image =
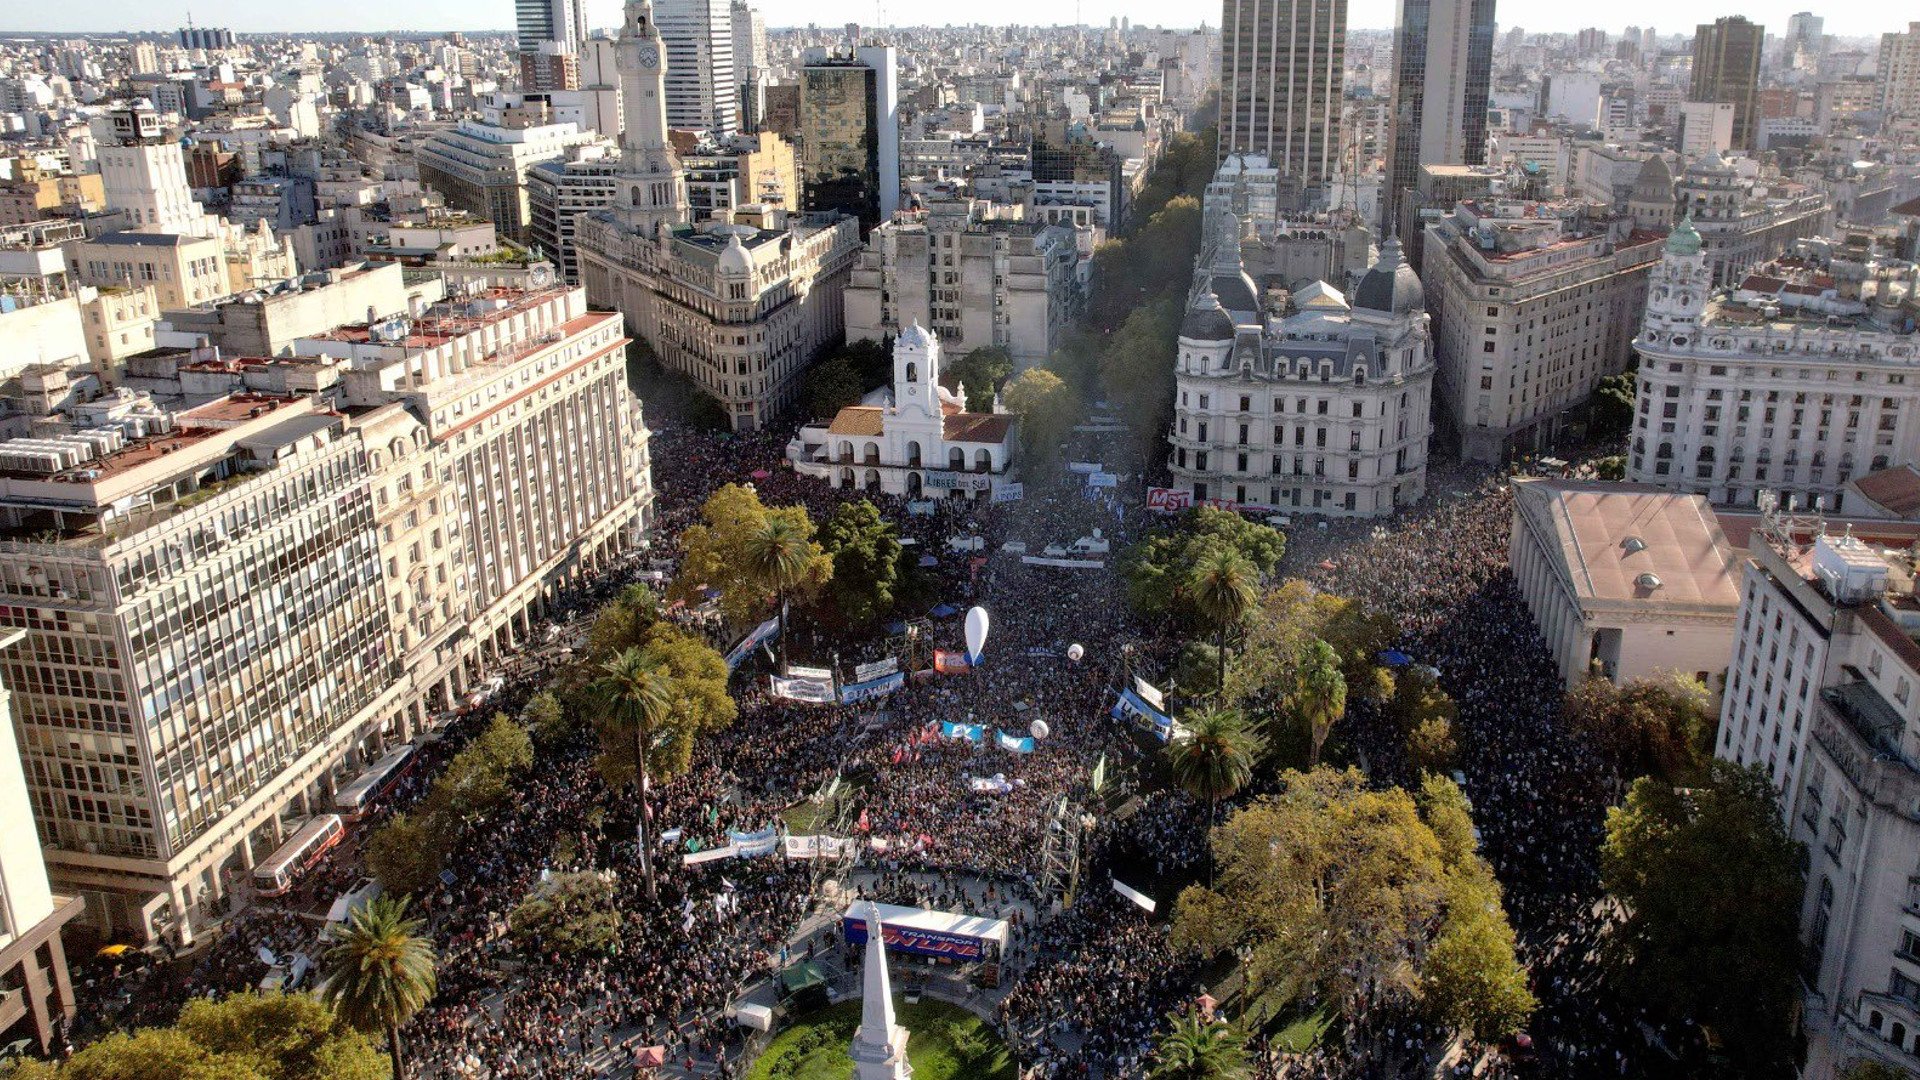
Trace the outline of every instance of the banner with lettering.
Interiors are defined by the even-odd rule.
[[[1132,689],[1122,690],[1110,713],[1116,720],[1130,716],[1136,718],[1148,732],[1164,743],[1170,739],[1174,724],[1171,718],[1151,705]]]
[[[1020,754],[1028,754],[1034,751],[1036,744],[1036,740],[1030,736],[1014,736],[1002,730],[996,733],[996,745],[1001,749]]]
[[[937,649],[934,652],[934,670],[944,674],[959,674],[970,670],[971,666],[964,653]]]
[[[1148,510],[1160,513],[1176,513],[1189,509],[1193,504],[1193,496],[1191,492],[1170,488],[1152,487],[1148,489],[1146,505]]]
[[[726,654],[725,661],[729,672],[735,670],[755,648],[777,636],[779,623],[777,618],[770,618],[757,626]]]
[[[771,696],[788,700],[820,704],[832,704],[835,700],[831,679],[771,676],[769,690]]]
[[[842,688],[840,698],[841,704],[850,704],[860,701],[885,696],[901,688],[905,682],[905,674],[897,672],[876,679],[847,685]]]
[[[985,725],[964,724],[942,721],[941,726],[941,733],[944,738],[951,739],[964,739],[976,743],[983,743],[986,736],[986,729]]]

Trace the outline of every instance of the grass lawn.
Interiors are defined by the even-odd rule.
[[[1289,1052],[1304,1052],[1316,1046],[1333,1021],[1333,1015],[1327,1010],[1322,1010],[1294,1019],[1274,1036],[1273,1042],[1276,1048]]]
[[[956,1006],[924,999],[918,1004],[898,1004],[896,1021],[909,1030],[908,1053],[915,1080],[1013,1080],[1014,1064],[1002,1040],[983,1020]],[[861,1001],[856,999],[803,1016],[777,1037],[747,1075],[747,1080],[847,1080],[853,1068],[847,1049],[861,1018]]]

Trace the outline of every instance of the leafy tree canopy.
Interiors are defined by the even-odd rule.
[[[1624,805],[1609,809],[1602,855],[1602,882],[1626,913],[1605,941],[1609,968],[1623,991],[1669,1019],[1698,1021],[1719,1036],[1720,1045],[1742,1076],[1790,1075],[1795,1053],[1792,1016],[1799,999],[1799,920],[1802,848],[1786,832],[1770,780],[1763,771],[1714,760],[1701,783],[1683,790],[1649,775],[1633,782]]]
[[[1251,522],[1233,512],[1202,505],[1187,512],[1174,529],[1154,534],[1123,552],[1120,569],[1128,584],[1129,598],[1138,611],[1149,618],[1178,618],[1194,624],[1201,618],[1188,589],[1194,570],[1212,550],[1235,551],[1246,557],[1262,578],[1273,573],[1285,551],[1285,536],[1267,525]]]
[[[613,886],[596,873],[581,872],[555,875],[541,885],[509,914],[509,927],[515,939],[534,952],[554,951],[565,955],[606,954],[616,946],[621,919],[613,901]]]
[[[894,608],[903,547],[898,542],[897,531],[868,499],[838,504],[821,533],[821,546],[833,563],[829,592],[836,609],[848,622],[856,626],[872,624]]]
[[[721,610],[729,622],[739,627],[764,614],[772,591],[753,575],[748,554],[755,537],[764,533],[771,518],[790,518],[792,527],[811,538],[813,526],[803,506],[767,508],[753,489],[739,484],[722,485],[702,506],[701,521],[683,532],[684,560],[668,596],[694,605],[701,602],[703,588],[719,589]],[[815,542],[800,582],[789,595],[794,602],[807,603],[825,586],[831,576],[832,562]]]

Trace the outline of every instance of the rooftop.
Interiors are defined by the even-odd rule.
[[[1605,602],[1628,602],[1736,609],[1739,601],[1739,563],[1708,502],[1700,496],[1677,494],[1651,485],[1538,479],[1516,480],[1516,495],[1522,506],[1551,527],[1566,571],[1579,597]]]

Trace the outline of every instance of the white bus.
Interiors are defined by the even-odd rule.
[[[260,896],[274,897],[283,895],[334,846],[345,836],[344,824],[338,815],[327,814],[312,817],[266,861],[258,865],[252,874],[256,891]]]
[[[374,805],[387,798],[412,766],[414,749],[411,745],[402,745],[384,755],[346,786],[335,793],[335,810],[348,821],[355,821],[364,816]]]

